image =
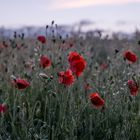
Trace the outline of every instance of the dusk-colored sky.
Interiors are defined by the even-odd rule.
[[[115,26],[116,22],[120,22],[124,21],[128,24],[132,26],[137,27],[140,25],[140,19],[139,15],[140,11],[140,0],[10,0],[0,0],[0,26],[11,27],[19,27],[25,25],[32,25],[43,26],[50,23],[53,20],[55,20],[57,24],[70,24],[75,23],[81,20],[85,20],[85,19],[93,21],[98,24],[102,26],[104,25],[107,26],[111,25]]]

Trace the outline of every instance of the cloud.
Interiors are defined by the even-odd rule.
[[[49,9],[54,10],[61,10],[66,9],[79,8],[91,6],[97,5],[112,4],[121,4],[131,2],[140,2],[140,0],[52,0],[52,1],[49,6]]]

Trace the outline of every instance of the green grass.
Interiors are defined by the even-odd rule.
[[[87,36],[84,38],[78,37],[81,36],[77,34],[72,37],[65,40],[66,44],[72,40],[74,43],[74,47],[63,49],[62,46],[63,44],[61,40],[56,37],[56,42],[54,43],[49,37],[46,44],[42,46],[35,38],[16,38],[12,39],[12,42],[7,39],[1,39],[0,44],[5,40],[8,45],[8,48],[1,49],[0,58],[0,103],[5,103],[8,107],[6,113],[0,115],[0,139],[5,140],[59,140],[140,140],[140,95],[132,97],[127,86],[127,80],[134,78],[139,82],[140,73],[139,68],[139,62],[129,65],[128,62],[123,60],[123,52],[126,50],[131,49],[139,55],[140,48],[137,44],[137,35],[132,40],[124,39],[118,39],[115,37],[111,39],[102,39],[98,37],[91,36]],[[65,71],[69,67],[67,57],[69,52],[76,51],[83,55],[87,62],[87,66],[82,75],[76,80],[74,84],[69,87],[67,87],[59,83],[57,73],[61,71]],[[21,91],[12,86],[10,82],[10,75],[14,75],[28,80],[31,84],[31,86],[25,90]],[[101,96],[105,101],[105,106],[99,109],[95,109],[92,105],[88,97],[89,94],[94,92],[99,92]],[[53,65],[48,69],[43,69],[39,67],[39,62],[38,60],[41,54],[44,54],[51,58]],[[29,61],[31,58],[34,63],[33,70],[29,73],[25,68],[25,63]],[[41,79],[38,74],[42,72],[46,73],[49,76],[53,75],[53,79]],[[103,70],[99,67],[101,63],[106,63],[110,66],[107,69]],[[85,83],[89,83],[92,89],[85,90],[84,87]],[[33,51],[38,45],[42,48],[37,52]],[[19,47],[23,42],[24,44],[20,50],[15,45],[16,43]],[[115,55],[115,49],[120,51]]]

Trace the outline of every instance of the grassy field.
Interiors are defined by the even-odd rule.
[[[54,36],[50,37],[46,36],[44,41],[38,38],[39,34],[35,37],[27,37],[22,34],[18,35],[15,34],[12,38],[0,37],[0,139],[3,140],[80,140],[140,140],[140,97],[139,93],[140,71],[139,56],[140,58],[140,48],[138,41],[140,35],[137,31],[132,39],[122,38],[124,39],[119,39],[116,35],[111,38],[103,37],[100,34],[95,36],[91,34],[86,34],[82,37],[79,33],[75,33],[70,37],[64,39],[60,36]],[[76,75],[74,69],[78,66],[74,63],[70,63],[68,59],[71,52],[77,52],[84,62],[84,66],[79,76]],[[136,57],[135,60],[131,60],[124,55],[128,50],[133,52]],[[48,56],[49,64],[42,67],[41,56]],[[99,101],[94,101],[90,94],[98,93],[99,97]],[[64,72],[71,69],[70,79]]]

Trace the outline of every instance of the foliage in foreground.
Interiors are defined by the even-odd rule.
[[[0,103],[8,107],[0,113],[0,139],[18,140],[22,139],[49,140],[89,140],[87,139],[94,140],[140,140],[140,97],[139,93],[133,95],[127,84],[128,79],[136,82],[138,87],[140,74],[139,69],[139,62],[138,60],[134,63],[124,59],[124,51],[131,50],[136,53],[138,58],[140,49],[137,43],[136,37],[130,40],[126,39],[119,39],[115,37],[111,39],[98,37],[93,35],[87,35],[83,37],[79,37],[78,34],[74,34],[63,41],[60,36],[55,36],[55,41],[49,36],[46,41],[42,37],[40,41],[34,38],[15,37],[11,39],[7,38],[0,38]],[[68,58],[68,54],[75,51],[82,55],[87,62],[86,67],[82,74],[78,77],[74,76],[75,80],[72,80],[73,84],[64,85],[59,78],[60,72],[65,71],[69,68]],[[93,93],[99,93],[101,97],[105,102],[103,106],[99,108],[93,106],[89,96]],[[44,65],[40,67],[40,57],[45,56],[46,55],[51,61],[51,65],[49,61],[49,69]],[[17,81],[10,82],[17,78],[21,78],[26,79],[29,83],[24,82],[25,89],[17,85]]]

